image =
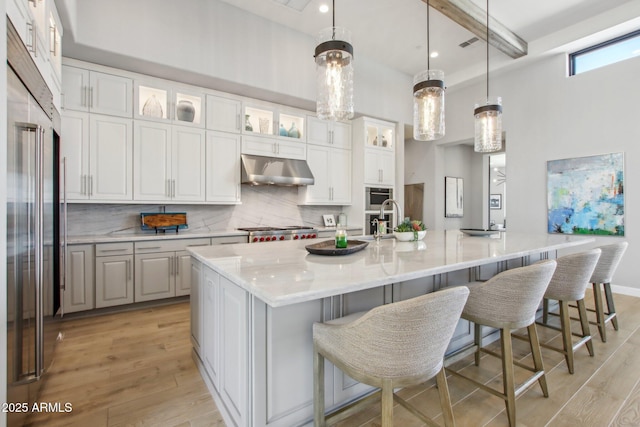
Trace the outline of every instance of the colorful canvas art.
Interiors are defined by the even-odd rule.
[[[624,152],[603,155],[548,161],[547,165],[548,207],[548,233],[606,235],[624,236]]]

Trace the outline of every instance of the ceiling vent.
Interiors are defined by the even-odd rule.
[[[275,1],[275,2],[291,8],[297,11],[302,12],[310,2],[312,0],[272,0]]]
[[[478,41],[479,40],[478,37],[474,37],[470,39],[466,41],[465,41],[458,45],[462,48],[465,48],[470,45]]]

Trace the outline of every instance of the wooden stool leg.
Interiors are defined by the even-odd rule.
[[[325,407],[324,394],[324,357],[314,350],[314,389],[313,393],[314,403],[314,427],[325,427],[325,418],[324,411]]]
[[[479,366],[480,362],[480,358],[481,354],[480,350],[482,346],[482,325],[475,323],[474,326],[474,342],[476,346],[476,350],[474,355],[475,365]]]
[[[438,388],[444,423],[445,427],[451,427],[455,426],[455,423],[453,415],[452,407],[446,376],[444,365],[438,374],[437,373],[436,379],[436,383]]]
[[[606,301],[607,303],[608,313],[611,317],[611,321],[613,326],[616,331],[618,330],[618,321],[613,298],[611,290],[611,286],[610,283],[603,284],[604,288]]]
[[[594,283],[593,286],[594,300],[595,304],[596,320],[602,342],[606,342],[606,332],[604,318],[604,311],[601,291],[600,290],[600,283]]]
[[[582,332],[583,337],[591,336],[584,299],[582,299],[577,301],[577,303]],[[587,348],[590,356],[593,357],[594,355],[594,351],[592,339],[589,339],[586,343]]]
[[[574,373],[574,364],[573,349],[571,329],[571,325],[569,315],[569,310],[567,301],[559,301],[560,307],[561,326],[562,334],[563,346],[565,358],[569,373],[572,374]]]
[[[511,330],[503,328],[500,330],[502,353],[503,377],[503,383],[506,408],[510,427],[516,427],[516,409],[514,375],[513,355],[511,337]]]
[[[528,331],[530,347],[535,370],[544,372],[544,367],[543,362],[539,340],[535,323],[528,326]],[[548,388],[545,374],[543,373],[538,380],[540,386],[545,397],[549,396]]]
[[[544,298],[543,301],[543,318],[542,322],[546,325],[548,322],[549,304],[549,300],[546,298]]]
[[[393,388],[391,380],[385,379],[382,386],[382,400],[381,402],[382,412],[381,416],[382,420],[381,427],[393,427],[393,407],[394,403],[393,392]]]

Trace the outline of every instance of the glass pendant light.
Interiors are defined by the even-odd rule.
[[[427,69],[414,77],[413,97],[414,103],[414,139],[421,141],[432,141],[441,138],[445,135],[445,101],[444,72],[440,70],[431,70],[429,60],[430,56],[429,39],[429,14],[430,6],[427,0]]]
[[[335,0],[333,0],[333,26],[320,32],[315,53],[317,88],[317,118],[325,120],[347,120],[352,118],[354,114],[353,93],[353,47],[351,43],[351,33],[343,28],[335,27]]]
[[[487,0],[487,24],[486,22],[487,33],[486,37],[487,47],[486,59],[487,65],[486,100],[476,103],[474,112],[475,120],[474,147],[474,152],[494,152],[502,149],[502,108],[501,97],[489,97],[489,0]]]

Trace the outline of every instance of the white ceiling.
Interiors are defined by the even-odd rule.
[[[358,55],[364,55],[411,75],[426,69],[427,4],[420,0],[335,0],[336,25],[350,30],[353,35],[352,41],[357,66]],[[589,19],[625,3],[639,0],[491,0],[490,5],[490,15],[530,44],[535,41]],[[447,76],[456,75],[456,83],[479,73],[486,67],[486,44],[481,40],[463,49],[459,44],[475,36],[431,7],[430,18],[430,49],[439,52],[439,56],[431,61],[430,68],[444,70],[446,82]],[[332,26],[331,0],[221,0],[236,7],[315,37],[321,29]],[[491,47],[490,52],[491,69],[495,68],[515,61]],[[322,3],[329,5],[329,12],[325,14],[319,13],[319,7]],[[486,10],[486,0],[473,0],[482,10]],[[282,4],[290,1],[292,8]],[[303,11],[295,10],[304,5]]]

